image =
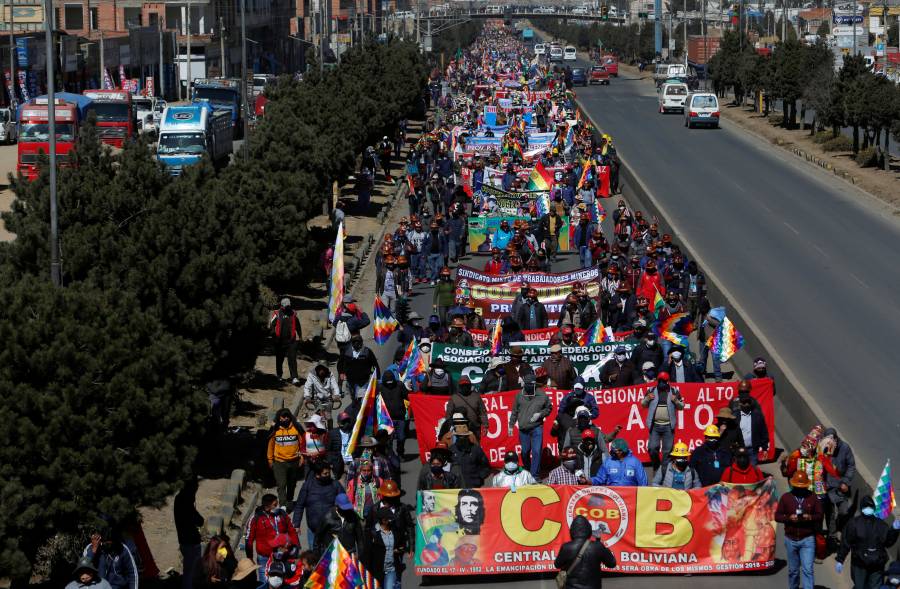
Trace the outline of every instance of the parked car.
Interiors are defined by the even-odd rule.
[[[685,101],[684,111],[685,123],[686,127],[691,128],[695,125],[703,125],[718,128],[720,117],[720,110],[718,100],[715,94],[703,92],[689,94]]]
[[[17,131],[16,116],[10,108],[0,108],[0,142],[12,144],[16,142],[17,138]]]
[[[681,82],[675,81],[665,83],[659,88],[658,92],[659,112],[663,114],[674,111],[684,112],[685,101],[689,93],[688,86]]]
[[[541,43],[537,43],[534,47],[534,52],[536,56],[545,55],[547,51],[545,44]]]
[[[551,62],[556,61],[563,61],[563,49],[558,46],[551,46],[549,53],[549,59]]]
[[[588,84],[587,76],[585,68],[573,68],[571,72],[571,77],[573,86],[587,86]]]
[[[573,46],[567,46],[564,48],[563,61],[575,61],[577,58],[577,49]]]
[[[609,71],[603,66],[593,66],[590,71],[589,83],[590,85],[597,84],[602,84],[609,85],[610,81]]]

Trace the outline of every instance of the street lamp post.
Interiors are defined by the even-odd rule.
[[[243,125],[243,136],[245,143],[248,141],[249,127],[249,109],[247,91],[247,80],[246,45],[245,8],[246,0],[240,0],[242,46],[241,47],[241,88],[242,100],[244,108]],[[246,146],[243,150],[245,160],[248,156],[249,151]]]
[[[44,14],[47,86],[49,147],[50,222],[51,274],[51,281],[56,286],[61,286],[61,277],[58,242],[57,178],[56,169],[56,132],[55,109],[55,73],[54,69],[55,49],[53,38],[53,11],[52,0],[44,0]]]

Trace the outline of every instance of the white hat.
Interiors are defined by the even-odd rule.
[[[504,363],[502,358],[496,356],[491,358],[489,365],[489,369],[495,369]]]
[[[573,389],[584,389],[584,383],[579,381],[577,382],[575,382],[573,386]]]
[[[655,366],[653,362],[647,361],[642,364],[642,371],[646,371],[646,370],[655,368]]]
[[[587,407],[583,406],[579,406],[575,411],[575,415],[576,417],[581,414],[586,414],[590,415],[590,411]]]
[[[304,423],[310,423],[316,426],[317,429],[323,430],[327,429],[324,419],[321,415],[315,414],[306,419]]]
[[[419,343],[419,346],[427,345],[431,346],[431,342],[430,338],[424,337],[426,338],[422,338]]]

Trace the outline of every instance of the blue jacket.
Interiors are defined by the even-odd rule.
[[[300,490],[294,509],[292,517],[295,529],[299,529],[305,510],[307,522],[307,528],[315,532],[319,529],[320,525],[326,514],[332,510],[335,504],[335,499],[338,494],[347,492],[341,484],[333,480],[328,484],[324,485],[319,483],[314,476],[310,475],[305,480]]]
[[[461,218],[451,217],[448,222],[450,233],[450,239],[457,241],[461,241],[464,236],[466,225],[465,219]]]
[[[560,403],[558,413],[565,413],[570,402],[577,398],[582,401],[584,406],[590,410],[590,414],[591,420],[598,418],[599,410],[595,397],[589,392],[585,391],[582,397],[577,396],[574,390],[564,397]]]
[[[594,224],[589,221],[586,225],[578,224],[576,225],[573,237],[573,241],[572,245],[573,249],[578,247],[581,242],[583,232],[587,232],[583,239],[584,239],[584,245],[589,247],[590,240],[595,228]]]
[[[504,231],[498,228],[494,236],[493,245],[498,248],[502,250],[506,248],[515,233],[512,230],[508,231]]]
[[[591,480],[594,485],[611,486],[647,486],[648,482],[647,477],[642,464],[633,454],[630,453],[621,460],[618,460],[611,457],[606,460],[595,475]]]
[[[94,560],[99,573],[100,578],[106,580],[113,589],[138,589],[138,582],[139,576],[138,567],[130,549],[123,544],[120,554],[112,554],[102,550],[99,556],[95,555],[91,545],[85,548],[83,555]]]

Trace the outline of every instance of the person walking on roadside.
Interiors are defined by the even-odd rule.
[[[851,554],[851,576],[855,589],[877,589],[882,586],[885,566],[890,558],[887,551],[900,537],[900,518],[896,517],[890,526],[876,515],[875,504],[871,496],[864,496],[860,503],[861,513],[850,520],[842,533],[842,541],[835,557],[836,562],[835,569],[838,574],[842,574],[846,555]]]
[[[610,455],[599,469],[596,475],[589,479],[585,478],[582,484],[590,482],[595,485],[610,486],[647,486],[648,482],[645,470],[641,462],[630,450],[627,441],[622,438],[617,438],[612,443],[610,449]]]
[[[487,411],[480,393],[475,390],[468,376],[462,376],[457,384],[456,392],[451,395],[446,408],[446,419],[451,419],[454,414],[458,412],[463,414],[469,427],[473,428],[476,438],[481,438],[489,425]]]
[[[440,271],[439,281],[431,283],[435,286],[433,296],[433,312],[437,312],[441,325],[447,325],[447,314],[449,310],[453,305],[455,301],[455,292],[456,288],[454,283],[451,279],[450,269],[445,266]],[[435,269],[435,279],[438,275],[438,271]]]
[[[279,506],[278,496],[266,493],[261,499],[261,503],[248,523],[245,533],[244,542],[245,555],[252,560],[256,557],[255,561],[260,567],[258,574],[259,581],[263,584],[267,582],[265,567],[276,546],[276,542],[280,542],[282,537],[286,535],[294,545],[300,545],[296,531],[284,509]]]
[[[582,515],[578,515],[573,519],[570,529],[571,540],[562,545],[553,565],[561,571],[566,571],[566,577],[564,589],[601,589],[602,585],[601,566],[611,569],[616,567],[616,559],[612,552],[607,548],[599,538],[593,538],[593,532],[590,522]]]
[[[712,424],[705,428],[704,433],[705,442],[697,447],[691,457],[691,466],[697,472],[703,487],[719,483],[723,472],[732,462],[732,456],[729,450],[720,444],[720,433],[717,427]]]
[[[173,514],[180,551],[183,563],[181,585],[182,589],[192,589],[192,584],[195,567],[201,556],[201,545],[202,539],[199,529],[204,523],[204,517],[197,511],[195,503],[199,484],[197,479],[194,475],[186,481],[175,496],[173,504]]]
[[[532,476],[536,481],[540,471],[540,465],[543,446],[543,422],[550,415],[552,408],[550,401],[543,389],[536,386],[535,375],[531,373],[522,377],[521,390],[517,395],[509,417],[508,430],[509,438],[513,437],[513,428],[518,424],[523,461],[527,466]]]
[[[752,464],[749,451],[744,447],[738,447],[733,453],[733,462],[730,466],[726,468],[722,475],[721,482],[741,484],[752,484],[764,480],[766,477],[756,465]]]
[[[337,495],[346,492],[343,486],[333,478],[331,466],[326,461],[313,461],[310,466],[313,475],[306,478],[301,488],[292,513],[292,523],[295,530],[299,530],[305,513],[306,517],[308,546],[313,546],[315,541],[315,532],[319,527],[324,517],[331,509],[335,503]]]
[[[290,299],[286,297],[281,300],[280,308],[272,313],[270,320],[270,327],[273,331],[276,362],[276,377],[282,381],[284,359],[287,359],[292,385],[300,385],[297,369],[297,352],[298,342],[302,337],[301,327],[299,318],[292,308]]]
[[[377,379],[380,369],[377,358],[371,348],[364,345],[362,335],[355,334],[351,337],[350,344],[341,354],[339,358],[337,368],[339,375],[339,381],[349,390],[351,397],[351,404],[348,410],[351,415],[357,415],[362,397],[365,393],[372,373],[375,372]]]
[[[305,432],[301,425],[296,421],[290,409],[284,408],[277,411],[273,426],[269,429],[267,452],[267,460],[276,482],[279,503],[289,508],[294,496],[296,484],[300,477],[300,470],[304,462],[305,442]]]
[[[686,443],[679,441],[674,447],[670,455],[671,459],[669,463],[664,463],[654,476],[652,486],[684,490],[692,489],[701,487],[700,477],[690,465],[690,453]]]
[[[824,515],[821,503],[815,494],[810,491],[811,481],[804,471],[798,469],[790,479],[791,491],[780,497],[775,514],[775,521],[784,525],[784,539],[787,556],[789,581],[788,585],[789,589],[814,589],[815,535],[821,527]]]

